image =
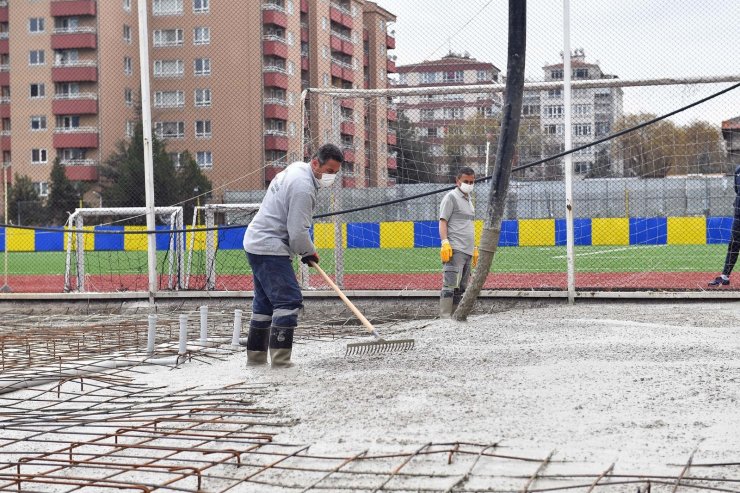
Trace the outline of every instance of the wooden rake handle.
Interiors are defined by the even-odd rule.
[[[380,337],[376,330],[370,322],[366,318],[346,296],[318,264],[312,261],[309,261],[309,265],[315,268],[320,273],[323,278],[333,289],[347,306],[355,315],[372,335],[379,339]]]

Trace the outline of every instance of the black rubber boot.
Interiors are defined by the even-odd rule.
[[[247,365],[261,365],[267,363],[267,354],[270,330],[269,328],[258,328],[250,327],[247,344]]]
[[[295,365],[291,362],[292,347],[294,331],[294,327],[279,327],[273,326],[270,330],[269,349],[272,368],[288,368]]]

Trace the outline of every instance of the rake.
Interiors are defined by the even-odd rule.
[[[386,340],[382,338],[374,327],[366,318],[344,294],[318,264],[310,261],[310,265],[316,269],[342,300],[374,337],[376,340],[371,342],[355,343],[351,343],[347,345],[345,357],[351,355],[372,354],[376,353],[402,351],[413,349],[415,344],[415,339]]]

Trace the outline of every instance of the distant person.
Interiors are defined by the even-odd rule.
[[[458,172],[455,180],[456,188],[445,195],[440,205],[439,224],[439,232],[442,243],[440,253],[441,260],[443,264],[443,285],[440,297],[440,318],[450,318],[457,308],[468,284],[472,269],[477,265],[478,257],[478,250],[475,245],[474,222],[474,208],[470,195],[474,188],[475,176],[474,169],[467,167],[462,167]]]
[[[730,282],[729,277],[736,263],[740,249],[740,164],[735,168],[734,177],[734,188],[736,195],[734,202],[734,215],[731,230],[731,234],[723,270],[720,276],[717,277],[712,281],[707,284],[713,287],[724,285],[729,285]]]
[[[254,294],[247,346],[247,364],[266,364],[268,347],[272,367],[292,367],[291,358],[294,330],[297,325],[299,311],[303,306],[302,294],[292,264],[292,256],[299,256],[302,263],[319,262],[317,251],[311,239],[310,232],[318,188],[332,186],[343,161],[343,154],[336,145],[326,144],[320,147],[309,163],[295,162],[276,175],[270,184],[258,211],[246,230],[243,240],[243,246],[253,273],[254,285]]]

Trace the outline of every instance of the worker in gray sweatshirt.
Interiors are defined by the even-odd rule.
[[[243,246],[253,273],[254,285],[254,294],[247,346],[248,364],[266,364],[268,348],[272,367],[290,367],[293,337],[303,299],[291,261],[293,256],[299,256],[302,263],[319,262],[319,257],[310,235],[318,188],[332,186],[343,161],[342,151],[334,144],[326,144],[320,147],[309,163],[295,162],[276,175],[270,184],[258,211],[248,226],[243,239]]]

